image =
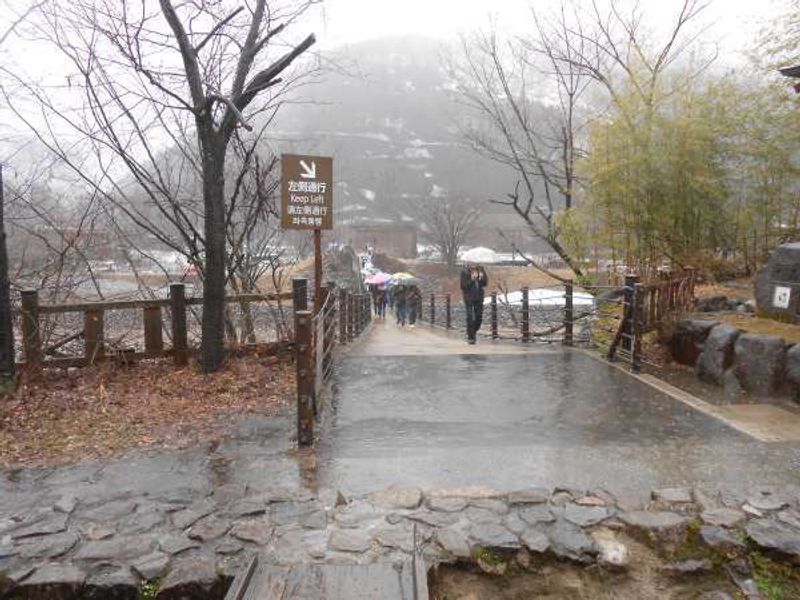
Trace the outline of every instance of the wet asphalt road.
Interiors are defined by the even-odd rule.
[[[710,491],[724,489],[737,495],[762,484],[799,487],[800,443],[762,443],[683,404],[599,360],[577,351],[557,350],[524,354],[363,356],[364,352],[349,355],[338,370],[331,430],[325,434],[320,450],[317,479],[320,486],[360,492],[396,483],[413,484],[428,488],[481,484],[503,490],[532,486],[564,486],[582,489],[603,488],[633,502],[642,502],[656,486],[691,485]]]

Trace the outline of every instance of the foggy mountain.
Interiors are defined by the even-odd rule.
[[[338,223],[389,221],[398,222],[415,220],[413,202],[444,197],[473,199],[482,203],[487,213],[482,222],[488,229],[500,224],[519,229],[521,222],[508,208],[489,204],[488,198],[502,198],[513,189],[517,179],[514,171],[480,156],[464,145],[456,124],[469,116],[468,108],[459,103],[443,61],[447,49],[434,40],[407,37],[382,39],[352,45],[336,53],[355,66],[347,74],[329,73],[321,81],[303,89],[302,96],[320,100],[317,104],[290,104],[281,110],[271,134],[278,152],[333,155],[336,186],[335,202]]]

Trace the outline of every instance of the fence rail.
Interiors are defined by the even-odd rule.
[[[112,359],[127,363],[138,360],[172,356],[177,366],[186,366],[190,354],[195,350],[189,344],[187,321],[187,307],[202,305],[203,299],[199,297],[185,297],[185,284],[171,284],[169,298],[88,302],[61,304],[40,304],[38,291],[22,291],[21,296],[22,362],[20,366],[29,372],[39,372],[42,368],[57,367],[82,367]],[[144,349],[139,351],[131,348],[125,348],[109,353],[107,346],[105,316],[107,312],[120,310],[142,310],[142,333],[144,341]],[[42,344],[42,316],[83,312],[83,328],[46,347]],[[261,302],[279,302],[293,298],[291,293],[229,295],[225,297],[225,304],[243,304]],[[49,356],[67,344],[80,339],[84,340],[84,351],[82,356],[68,357],[55,357]],[[164,347],[164,309],[169,309],[171,346]]]

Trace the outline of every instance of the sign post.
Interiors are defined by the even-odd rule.
[[[333,186],[332,157],[283,154],[281,158],[282,175],[281,188],[281,224],[283,229],[310,230],[314,231],[315,273],[314,294],[315,312],[321,310],[322,268],[321,239],[321,229],[333,229]]]

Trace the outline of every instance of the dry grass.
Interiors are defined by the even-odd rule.
[[[751,314],[731,313],[727,314],[710,314],[709,317],[722,322],[739,328],[749,333],[777,336],[782,338],[786,341],[792,343],[800,343],[800,325],[785,323],[767,318],[759,317]]]
[[[11,466],[58,463],[89,457],[104,457],[139,446],[185,447],[223,436],[231,421],[247,413],[274,415],[288,411],[293,396],[294,376],[290,361],[273,357],[246,356],[230,360],[220,372],[205,376],[194,366],[177,370],[169,361],[148,361],[124,370],[109,364],[94,368],[69,370],[46,370],[41,381],[22,383],[14,394],[3,399],[0,409],[0,464]]]

